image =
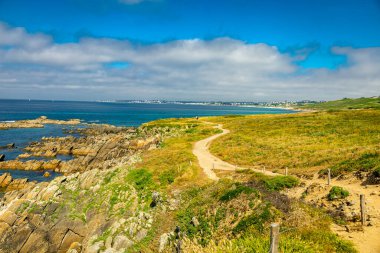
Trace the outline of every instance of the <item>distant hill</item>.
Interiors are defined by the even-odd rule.
[[[298,108],[303,109],[329,110],[332,109],[380,109],[380,97],[373,97],[365,98],[364,97],[355,99],[345,98],[340,100],[323,102],[317,103],[319,102],[313,103],[306,103],[298,106]]]

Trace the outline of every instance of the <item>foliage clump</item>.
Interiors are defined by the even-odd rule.
[[[137,190],[141,190],[145,189],[150,188],[154,185],[153,177],[152,173],[145,169],[135,169],[133,170],[132,170],[128,173],[126,178],[128,182],[132,183],[132,184]]]
[[[253,194],[254,192],[257,197],[259,194],[259,192],[255,189],[251,187],[249,187],[239,183],[238,183],[234,185],[234,188],[227,191],[218,199],[221,201],[229,201],[235,198],[241,194],[242,193],[249,194]]]
[[[359,171],[366,172],[379,170],[380,168],[380,154],[377,152],[369,152],[362,154],[359,158],[355,159],[348,159],[341,162],[331,167],[331,176],[334,177],[338,176],[345,173]],[[326,175],[327,173],[327,169],[325,169],[319,172],[322,174]]]
[[[280,191],[286,188],[292,188],[296,186],[300,183],[298,179],[294,177],[290,176],[278,176],[274,177],[269,177],[261,180],[264,184],[267,189],[273,191]]]
[[[331,168],[335,165],[345,161],[356,159],[361,155],[367,153],[378,153],[380,140],[380,110],[354,110],[348,111],[300,113],[301,114],[247,116],[238,118],[217,117],[209,120],[216,123],[223,124],[224,128],[229,129],[231,133],[214,140],[209,150],[224,161],[243,167],[250,167],[255,164],[263,165],[269,170],[290,168],[292,173],[302,174],[313,173],[324,168]],[[379,159],[375,157],[376,163],[380,165]]]
[[[332,201],[333,200],[339,199],[343,199],[349,196],[349,192],[343,188],[338,186],[333,186],[330,190],[327,196],[328,200]]]
[[[380,167],[377,168],[373,171],[373,175],[376,177],[380,177]]]
[[[264,225],[273,220],[274,216],[271,212],[270,210],[270,206],[268,203],[263,209],[260,213],[256,212],[240,220],[238,224],[233,229],[233,234],[237,234],[248,229],[253,226],[257,231],[262,232],[263,232],[264,228]]]

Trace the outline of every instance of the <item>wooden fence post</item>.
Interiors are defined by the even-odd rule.
[[[269,253],[278,253],[279,241],[279,233],[280,227],[278,223],[272,223],[271,226],[270,243],[270,248]]]
[[[332,184],[331,183],[331,170],[332,169],[328,168],[328,185]]]
[[[288,167],[286,167],[285,170],[285,175],[288,176]]]
[[[363,227],[365,225],[366,217],[366,213],[365,200],[365,196],[364,194],[360,194],[360,201],[361,217],[361,223]]]

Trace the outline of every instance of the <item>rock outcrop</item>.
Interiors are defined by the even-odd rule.
[[[34,183],[29,182],[28,179],[15,179],[8,173],[2,173],[4,174],[0,174],[0,189],[4,189],[1,191],[11,191],[23,189],[27,187],[29,185],[34,185]]]
[[[70,173],[98,168],[106,169],[124,163],[132,155],[143,150],[155,148],[159,143],[161,139],[160,134],[152,135],[146,134],[139,138],[135,128],[116,127],[107,125],[97,125],[78,130],[83,136],[78,138],[71,136],[54,138],[50,137],[43,138],[41,142],[35,142],[25,148],[29,155],[37,157],[46,157],[53,158],[59,155],[72,155],[73,159],[69,161],[50,160],[48,161],[21,161],[17,160],[8,162],[0,165],[0,168],[7,169],[39,170],[46,169],[52,170],[63,173]]]
[[[15,143],[10,143],[4,146],[0,146],[0,149],[12,149],[16,148],[16,147]]]
[[[165,201],[166,197],[157,188],[154,192],[136,186],[133,180],[128,179],[128,175],[131,165],[139,160],[139,154],[145,150],[156,148],[160,142],[162,137],[172,132],[165,130],[161,131],[130,128],[122,128],[110,126],[89,126],[88,128],[77,130],[83,136],[77,137],[44,138],[41,142],[34,142],[26,148],[27,154],[54,157],[60,154],[72,155],[74,159],[67,161],[54,160],[42,161],[33,160],[29,161],[13,160],[0,163],[0,168],[32,170],[42,170],[47,169],[65,173],[64,177],[60,175],[49,182],[34,183],[23,179],[13,179],[7,172],[0,177],[0,188],[6,191],[4,196],[0,198],[0,252],[68,252],[72,253],[77,252],[95,253],[106,252],[124,252],[145,238],[153,225],[156,214],[164,210],[171,210]]]
[[[12,122],[0,122],[0,130],[15,128],[43,128],[45,123],[46,124],[50,124],[71,125],[76,125],[81,123],[79,119],[61,120],[57,120],[49,119],[45,116],[44,116],[39,117],[39,118],[31,120],[23,120]]]
[[[121,169],[100,170],[94,169],[81,174],[77,173],[67,176],[57,177],[49,183],[45,182],[17,191],[7,192],[0,202],[0,252],[85,252],[123,252],[146,237],[153,222],[154,212],[157,212],[157,208],[149,208],[149,205],[140,199],[133,185],[125,181],[125,176],[129,171],[125,168]],[[10,180],[8,174],[4,179]]]

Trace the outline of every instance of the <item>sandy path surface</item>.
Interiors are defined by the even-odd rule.
[[[331,186],[339,186],[344,188],[349,191],[350,195],[349,198],[353,200],[355,208],[359,214],[360,210],[360,194],[365,194],[367,216],[369,214],[371,226],[367,226],[363,227],[363,231],[355,231],[347,232],[345,227],[334,224],[332,226],[333,231],[342,237],[353,242],[360,253],[380,253],[380,185],[371,185],[363,186],[359,180],[352,179],[350,180],[337,180],[333,179],[331,182]],[[321,185],[327,185],[326,180],[316,179],[305,181],[306,184],[317,183]],[[329,191],[325,191],[322,196],[314,196],[317,198],[325,197]]]
[[[361,253],[380,253],[380,189],[378,185],[370,186],[362,186],[360,181],[350,180],[332,180],[331,185],[345,187],[350,193],[350,195],[355,197],[357,203],[359,203],[359,194],[365,194],[366,198],[367,212],[371,217],[371,223],[374,225],[365,227],[363,231],[346,232],[345,228],[337,225],[333,224],[332,229],[340,236],[353,242]],[[196,142],[193,147],[193,154],[198,158],[199,164],[209,179],[216,180],[220,179],[215,174],[214,170],[222,170],[233,171],[237,169],[245,169],[245,168],[230,164],[216,157],[210,153],[209,148],[212,141],[230,132],[229,130],[222,128],[222,125],[214,126],[223,132]],[[315,177],[311,180],[304,180],[307,186],[295,189],[296,190],[289,194],[293,197],[300,198],[302,193],[310,184],[315,183],[322,185],[326,185],[326,181]],[[251,170],[269,175],[279,175],[281,174],[260,170],[250,168]],[[317,198],[323,198],[328,192],[319,193],[320,196],[314,196]]]
[[[233,171],[237,169],[245,169],[245,168],[230,164],[216,157],[210,153],[209,148],[212,141],[224,135],[229,133],[230,131],[222,128],[222,125],[218,125],[214,127],[223,131],[220,133],[199,141],[194,144],[193,149],[193,154],[197,157],[200,166],[203,170],[207,177],[213,180],[217,180],[219,179],[216,175],[213,170],[224,170]],[[269,171],[264,171],[255,169],[251,169],[251,170],[269,175],[280,175]]]

